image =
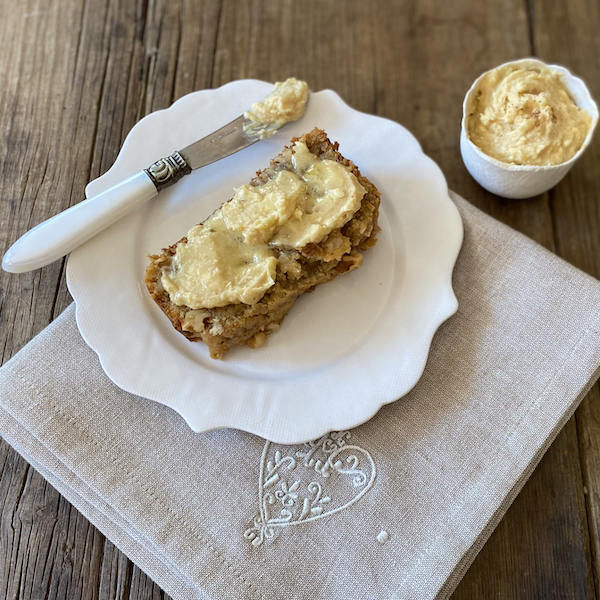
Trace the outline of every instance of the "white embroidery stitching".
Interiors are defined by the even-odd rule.
[[[304,445],[294,453],[293,448],[285,447],[289,452],[284,456],[279,449],[269,456],[274,444],[266,441],[261,457],[258,492],[260,512],[254,517],[253,526],[245,531],[244,536],[255,547],[275,537],[276,531],[282,527],[303,524],[340,512],[357,502],[373,485],[376,474],[375,464],[370,454],[362,448],[347,443],[351,436],[349,431],[333,432]],[[331,499],[334,490],[342,497],[338,504]],[[361,459],[366,459],[365,464],[361,465]]]
[[[390,537],[387,531],[383,530],[376,536],[377,541],[382,545],[389,541]]]

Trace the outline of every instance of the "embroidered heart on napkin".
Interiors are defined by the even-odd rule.
[[[370,454],[361,447],[348,443],[351,436],[349,431],[333,432],[301,446],[283,446],[266,442],[261,458],[259,473],[259,494],[260,512],[255,517],[252,526],[243,534],[255,546],[259,546],[266,540],[274,538],[278,530],[285,527],[307,524],[342,511],[357,502],[373,485],[376,474],[375,464]]]

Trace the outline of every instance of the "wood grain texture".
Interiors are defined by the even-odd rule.
[[[0,29],[0,174],[4,201],[0,206],[0,242],[3,249],[31,226],[82,199],[85,184],[110,168],[130,128],[147,113],[164,107],[193,90],[219,86],[241,77],[277,81],[292,75],[307,80],[312,90],[334,89],[354,108],[401,122],[417,136],[427,154],[440,165],[451,187],[496,218],[516,228],[595,277],[600,277],[600,143],[598,139],[562,183],[548,194],[516,203],[485,192],[470,178],[459,155],[458,134],[463,96],[477,74],[500,63],[534,53],[543,59],[563,63],[588,80],[596,97],[600,97],[600,8],[596,0],[491,0],[485,3],[400,0],[367,3],[362,0],[340,0],[170,0],[29,0],[4,6]],[[554,443],[458,587],[453,598],[599,598],[600,589],[600,389],[596,386]],[[162,599],[168,597],[4,443],[0,441],[0,597],[8,599]],[[0,274],[0,348],[5,362],[71,302],[64,280],[64,260],[28,275]]]
[[[591,145],[569,174],[550,194],[557,253],[568,261],[596,278],[600,278],[600,157],[600,140],[597,134]],[[563,63],[585,80],[595,98],[600,98],[600,39],[598,35],[598,24],[600,20],[600,5],[595,0],[558,0],[544,1],[536,0],[530,4],[534,23],[532,30],[535,49],[543,59],[552,62]],[[597,383],[581,404],[575,416],[579,442],[579,453],[586,504],[596,598],[600,597],[600,388]]]

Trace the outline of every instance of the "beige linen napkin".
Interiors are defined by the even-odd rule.
[[[280,446],[239,431],[223,430],[195,435],[171,409],[121,391],[105,377],[95,354],[81,341],[71,307],[0,370],[0,434],[122,550],[175,599],[336,599],[447,598],[545,451],[600,372],[600,284],[522,236],[453,195],[465,222],[465,241],[453,278],[460,309],[436,334],[423,378],[408,396],[384,408],[369,422],[349,432],[335,432],[309,445]]]

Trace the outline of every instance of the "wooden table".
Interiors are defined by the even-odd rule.
[[[485,192],[469,177],[459,154],[459,134],[462,98],[476,75],[505,61],[535,54],[546,61],[562,63],[587,80],[596,98],[600,98],[600,5],[597,0],[380,1],[348,0],[27,0],[3,2],[0,29],[0,139],[2,202],[0,206],[2,252],[31,226],[82,199],[85,184],[110,168],[128,131],[140,118],[195,90],[217,87],[239,77],[278,81],[292,75],[306,80],[313,91],[331,87],[356,109],[396,120],[414,132],[425,150],[442,168],[450,187],[493,216],[519,230],[593,276],[600,277],[600,135],[562,183],[545,195],[523,201],[508,201]],[[600,397],[597,383],[563,430],[460,584],[452,598],[549,598],[600,598]],[[0,598],[71,599],[162,598],[166,595],[94,528],[3,441],[0,446]],[[36,272],[20,275],[1,274],[0,348],[5,362],[70,304],[62,260]]]

